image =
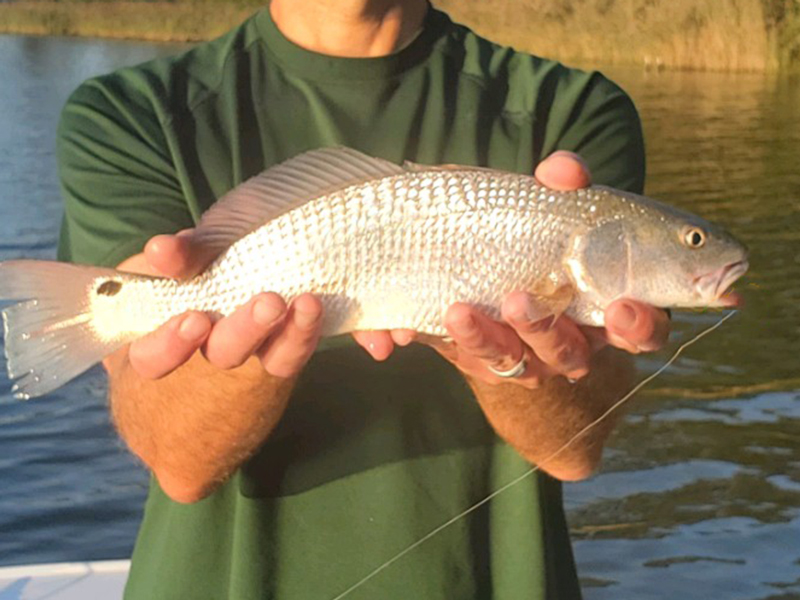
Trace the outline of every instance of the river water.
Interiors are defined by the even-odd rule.
[[[615,68],[605,70],[634,96],[644,119],[649,157],[648,193],[728,225],[751,249],[751,272],[741,286],[747,306],[719,330],[690,348],[674,367],[638,395],[609,443],[602,471],[589,481],[566,486],[566,501],[586,600],[669,598],[732,600],[787,600],[800,594],[800,307],[800,80],[748,74],[648,72]],[[5,374],[0,381],[0,565],[129,557],[146,491],[147,475],[123,449],[108,423],[102,373],[97,370],[36,402],[20,403],[10,398]],[[54,256],[60,209],[53,146],[58,113],[69,92],[84,78],[177,49],[140,43],[0,36],[0,259]],[[719,313],[676,314],[672,348],[721,317]],[[643,375],[654,370],[670,356],[669,350],[639,360]]]

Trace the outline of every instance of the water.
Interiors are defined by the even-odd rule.
[[[6,376],[0,377],[0,477],[0,564],[129,557],[146,493],[148,476],[124,449],[111,428],[105,406],[105,383],[98,368],[72,385],[34,403],[21,403],[10,397]],[[175,47],[107,41],[0,36],[0,229],[0,260],[22,257],[53,258],[61,214],[54,150],[55,134],[59,112],[71,91],[87,77],[174,51]]]
[[[748,306],[720,330],[692,347],[679,362],[633,402],[609,444],[601,474],[586,482],[567,486],[567,503],[586,600],[687,598],[725,600],[800,599],[800,371],[795,351],[800,337],[800,136],[800,81],[759,76],[660,72],[615,69],[607,71],[633,94],[644,118],[649,154],[649,193],[728,225],[752,248],[751,272],[742,288]],[[147,475],[124,450],[108,424],[102,375],[96,370],[65,388],[29,404],[11,400],[4,376],[0,376],[0,564],[128,557],[146,493]],[[163,46],[103,41],[0,37],[0,248],[0,258],[53,257],[60,211],[52,145],[59,110],[71,88],[88,76],[175,49]],[[716,312],[676,316],[674,343],[716,321]],[[643,372],[653,371],[670,353],[639,360]]]
[[[800,329],[800,80],[738,74],[676,73],[616,69],[607,71],[632,94],[643,116],[649,155],[648,193],[727,225],[751,248],[751,269],[742,287],[746,308],[717,332],[691,347],[673,369],[658,379],[629,408],[628,415],[610,441],[601,475],[568,489],[567,503],[586,600],[688,598],[724,600],[800,599],[800,371],[797,353]],[[679,315],[676,330],[689,332],[711,324],[716,314]],[[646,358],[641,366],[652,369],[656,361]]]

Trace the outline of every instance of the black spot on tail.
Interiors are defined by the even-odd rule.
[[[113,296],[117,294],[122,288],[122,283],[118,281],[112,280],[107,280],[98,286],[96,292],[98,295]]]

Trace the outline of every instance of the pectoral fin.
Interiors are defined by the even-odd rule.
[[[532,320],[537,321],[553,316],[553,324],[567,310],[575,297],[575,290],[573,286],[569,285],[563,285],[557,286],[548,281],[538,284],[527,290],[531,297],[531,302]]]

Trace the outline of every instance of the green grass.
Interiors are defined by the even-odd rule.
[[[664,68],[758,71],[800,67],[800,0],[434,0],[435,4],[486,37],[517,48],[572,63],[633,64],[657,69]],[[0,33],[78,35],[168,41],[193,41],[210,39],[234,26],[265,4],[267,0],[199,0],[103,2],[88,0],[23,0],[0,3]]]

